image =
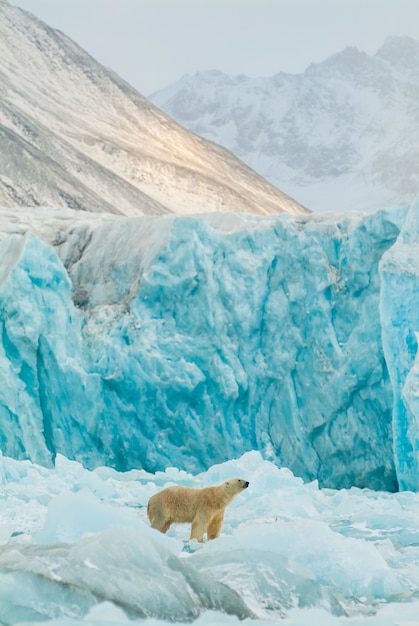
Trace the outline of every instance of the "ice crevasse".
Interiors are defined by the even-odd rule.
[[[107,464],[119,470],[142,468],[152,472],[174,466],[194,473],[253,449],[306,480],[318,479],[321,486],[417,490],[419,483],[419,359],[417,352],[419,325],[419,205],[368,215],[251,216],[218,213],[199,217],[171,216],[132,218],[39,208],[16,217],[2,211],[0,227],[0,449],[5,455],[50,466],[58,453],[83,463],[88,469]]]

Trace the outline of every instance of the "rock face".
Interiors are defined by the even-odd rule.
[[[42,205],[134,215],[168,213],[195,213],[221,210],[266,214],[279,212],[304,213],[305,209],[267,182],[226,150],[195,136],[178,125],[113,73],[102,66],[62,33],[47,26],[28,13],[0,0],[0,69],[2,88],[0,94],[0,205],[13,207]]]
[[[269,180],[313,210],[362,210],[371,211],[412,202],[419,187],[419,79],[419,43],[407,37],[388,38],[374,57],[350,47],[318,64],[313,64],[301,75],[278,74],[270,78],[249,78],[245,76],[229,76],[215,71],[198,73],[194,76],[185,76],[175,84],[150,96],[152,101],[188,129],[226,147]]]
[[[261,217],[218,213],[194,217],[164,216],[130,218],[68,210],[1,210],[0,277],[0,370],[3,383],[0,389],[1,450],[7,455],[49,465],[58,453],[82,462],[87,468],[108,464],[122,470],[142,467],[152,472],[173,466],[195,472],[253,449],[307,480],[318,479],[321,485],[335,487],[366,486],[379,489],[418,488],[417,334],[419,327],[417,204],[408,209],[383,211],[371,216],[286,215]]]

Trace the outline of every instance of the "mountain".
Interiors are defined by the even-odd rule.
[[[45,205],[95,211],[117,212],[126,215],[203,212],[220,210],[264,214],[280,212],[305,213],[305,209],[259,176],[226,150],[194,135],[182,128],[112,72],[99,64],[64,34],[49,27],[28,13],[0,0],[0,76],[2,87],[0,95],[0,204],[11,207]]]
[[[303,74],[293,75],[281,73],[269,78],[249,78],[245,76],[229,76],[217,71],[200,72],[192,76],[185,76],[173,85],[150,96],[150,100],[188,129],[227,148],[269,180],[313,210],[370,210],[411,203],[419,187],[419,43],[407,37],[392,37],[372,56],[350,47],[320,63],[311,65]]]

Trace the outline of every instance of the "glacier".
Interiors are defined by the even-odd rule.
[[[412,206],[395,245],[384,254],[380,264],[382,283],[380,307],[383,331],[383,343],[393,388],[393,429],[396,467],[400,488],[418,490],[419,462],[419,358],[417,349],[419,337],[419,201],[417,200]]]
[[[38,208],[16,215],[9,209],[2,209],[0,228],[1,385],[0,390],[1,449],[5,455],[51,467],[58,453],[91,469],[107,465],[119,471],[142,468],[150,472],[163,471],[170,466],[196,473],[251,450],[259,450],[264,458],[289,469],[306,481],[318,480],[321,487],[344,488],[355,487],[390,490],[418,488],[418,388],[417,335],[419,331],[418,248],[418,203],[372,215],[283,215],[263,217],[231,214],[126,218],[120,216]]]

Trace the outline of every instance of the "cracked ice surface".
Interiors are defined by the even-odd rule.
[[[293,626],[406,626],[415,623],[418,609],[419,571],[419,495],[409,492],[391,493],[357,489],[343,490],[319,489],[317,482],[307,483],[262,458],[258,452],[248,452],[240,458],[210,467],[209,471],[195,475],[174,468],[152,474],[140,469],[122,473],[103,466],[90,471],[58,454],[53,470],[5,457],[0,457],[0,623],[16,626],[38,623],[53,626],[86,626],[139,624],[161,626],[169,621],[185,624],[233,626],[248,616],[247,623],[259,626],[277,623]],[[216,484],[233,476],[246,476],[251,486],[227,507],[221,537],[203,544],[189,540],[189,525],[173,525],[166,536],[150,528],[145,514],[148,497],[163,487],[175,484],[200,487]]]

